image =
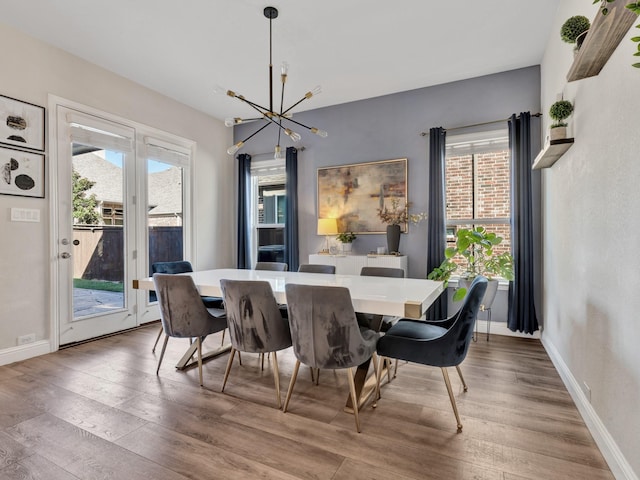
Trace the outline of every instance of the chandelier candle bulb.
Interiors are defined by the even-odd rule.
[[[232,155],[234,154],[242,147],[244,143],[241,141],[240,141],[227,149],[227,153],[230,155]]]

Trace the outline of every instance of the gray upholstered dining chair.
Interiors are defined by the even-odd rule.
[[[298,272],[313,273],[331,274],[335,274],[336,269],[334,265],[316,264],[301,264],[298,269]]]
[[[176,261],[154,262],[151,266],[152,275],[155,273],[178,274],[183,273],[193,272],[192,264],[188,261],[181,260],[183,261]],[[206,308],[223,308],[221,297],[200,296]],[[154,352],[161,337],[164,329],[161,326],[151,351]],[[151,291],[149,300],[153,302],[157,300],[157,296],[155,291]],[[224,331],[223,333],[223,343],[224,341]]]
[[[277,262],[257,262],[254,270],[260,270],[281,271],[288,271],[288,267],[287,263]]]
[[[157,295],[163,329],[165,338],[158,363],[156,374],[158,374],[166,349],[169,337],[188,338],[196,338],[197,345],[199,378],[200,385],[203,386],[202,369],[202,339],[208,335],[222,331],[227,328],[227,323],[225,311],[220,309],[205,308],[193,280],[190,276],[155,273],[153,279],[155,290]]]
[[[286,413],[301,363],[316,369],[347,369],[356,427],[360,433],[360,426],[358,407],[359,403],[355,389],[354,368],[368,361],[373,357],[374,368],[376,368],[375,353],[379,333],[358,326],[349,290],[345,287],[286,284],[285,289],[289,314],[289,319],[294,353],[297,359],[291,379],[283,409]]]
[[[474,330],[474,326],[481,302],[487,287],[487,277],[479,276],[473,280],[462,306],[457,313],[448,319],[436,321],[423,321],[403,318],[393,325],[379,341],[376,349],[382,363],[383,358],[394,358],[431,366],[440,367],[442,372],[457,423],[458,433],[462,431],[462,426],[446,367],[455,366],[463,384],[464,391],[468,390],[459,366],[466,356]],[[377,375],[377,388],[379,397],[380,385],[380,366]]]
[[[292,342],[289,326],[286,320],[282,317],[269,282],[265,281],[250,281],[222,279],[220,283],[225,304],[232,348],[228,361],[221,391],[224,391],[236,351],[262,354],[273,353],[273,371],[278,409],[281,408],[281,399],[277,352],[291,346]]]

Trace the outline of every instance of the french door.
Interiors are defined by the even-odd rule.
[[[56,211],[52,230],[54,266],[51,286],[59,346],[127,329],[159,318],[156,299],[146,291],[133,289],[133,279],[150,276],[150,267],[152,262],[190,259],[189,208],[190,163],[193,143],[133,122],[121,121],[96,112],[87,113],[84,108],[55,104],[56,160],[51,169]]]
[[[57,146],[57,240],[56,249],[58,298],[59,342],[62,345],[133,327],[138,323],[135,314],[135,293],[131,287],[136,271],[135,260],[132,255],[135,245],[136,210],[133,201],[135,189],[135,158],[134,145],[135,131],[129,127],[65,107],[57,106],[58,141]]]

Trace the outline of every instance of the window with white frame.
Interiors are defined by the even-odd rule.
[[[454,246],[456,229],[482,226],[504,238],[502,243],[493,250],[498,253],[511,250],[510,222],[511,218],[510,179],[510,167],[508,141],[508,130],[504,130],[447,136],[445,177],[446,181],[446,212],[447,246]]]

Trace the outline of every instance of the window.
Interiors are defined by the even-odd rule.
[[[510,168],[508,142],[508,132],[504,130],[453,136],[447,138],[447,147],[445,172],[446,182],[446,215],[447,247],[455,243],[455,233],[458,228],[471,228],[481,226],[501,236],[504,241],[494,249],[498,253],[511,250],[510,221],[511,214],[510,205]]]
[[[252,219],[252,234],[251,239],[252,249],[252,260],[261,261],[267,261],[284,262],[284,232],[286,209],[286,196],[285,187],[286,177],[284,160],[257,160],[253,159],[251,169],[252,188],[251,203],[253,208]]]

